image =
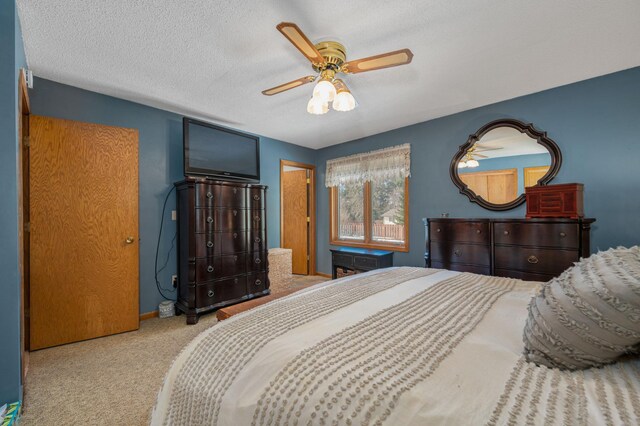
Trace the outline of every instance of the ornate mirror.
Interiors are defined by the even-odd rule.
[[[467,142],[461,146],[450,164],[450,175],[453,182],[470,200],[489,210],[501,211],[515,208],[525,201],[524,187],[537,185],[546,185],[556,176],[561,166],[562,158],[560,150],[554,141],[547,137],[546,132],[535,129],[533,125],[512,119],[502,119],[488,123],[468,138]]]

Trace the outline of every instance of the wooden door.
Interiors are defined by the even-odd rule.
[[[305,169],[284,169],[282,173],[282,221],[283,229],[281,247],[292,249],[292,273],[306,275],[309,273],[309,265],[308,258],[309,254],[308,213],[308,190],[307,177],[308,171]]]
[[[138,164],[138,131],[134,130],[30,115],[30,346],[33,350],[137,329],[139,325]]]
[[[475,194],[492,203],[501,204],[512,201],[518,196],[517,189],[517,169],[506,169],[502,170],[496,170],[467,173],[459,173],[460,178]]]
[[[524,183],[525,187],[531,187],[537,185],[539,179],[543,177],[549,170],[550,166],[537,166],[535,167],[528,167],[524,168]]]

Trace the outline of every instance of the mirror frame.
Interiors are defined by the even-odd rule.
[[[562,163],[562,155],[558,146],[553,140],[548,137],[546,132],[538,130],[534,127],[532,123],[527,123],[514,119],[499,119],[488,123],[481,127],[476,133],[469,136],[466,143],[460,146],[458,151],[453,158],[450,165],[450,177],[454,184],[459,188],[459,192],[467,196],[471,202],[475,203],[486,209],[494,211],[503,211],[512,209],[524,203],[526,198],[524,193],[519,195],[516,199],[508,203],[498,204],[491,203],[477,195],[461,180],[458,174],[458,163],[463,158],[467,151],[487,133],[492,130],[501,127],[508,127],[513,128],[525,134],[534,139],[548,150],[551,157],[551,164],[547,173],[538,181],[538,185],[546,185],[556,176]]]

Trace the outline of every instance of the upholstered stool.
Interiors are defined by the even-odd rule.
[[[292,282],[292,250],[283,248],[272,248],[268,250],[269,276],[271,293],[277,293],[286,289]]]

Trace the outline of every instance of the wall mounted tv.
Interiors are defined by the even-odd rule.
[[[258,137],[189,118],[183,117],[184,176],[201,176],[218,179],[229,180],[240,180],[256,182],[260,180],[259,141]]]

